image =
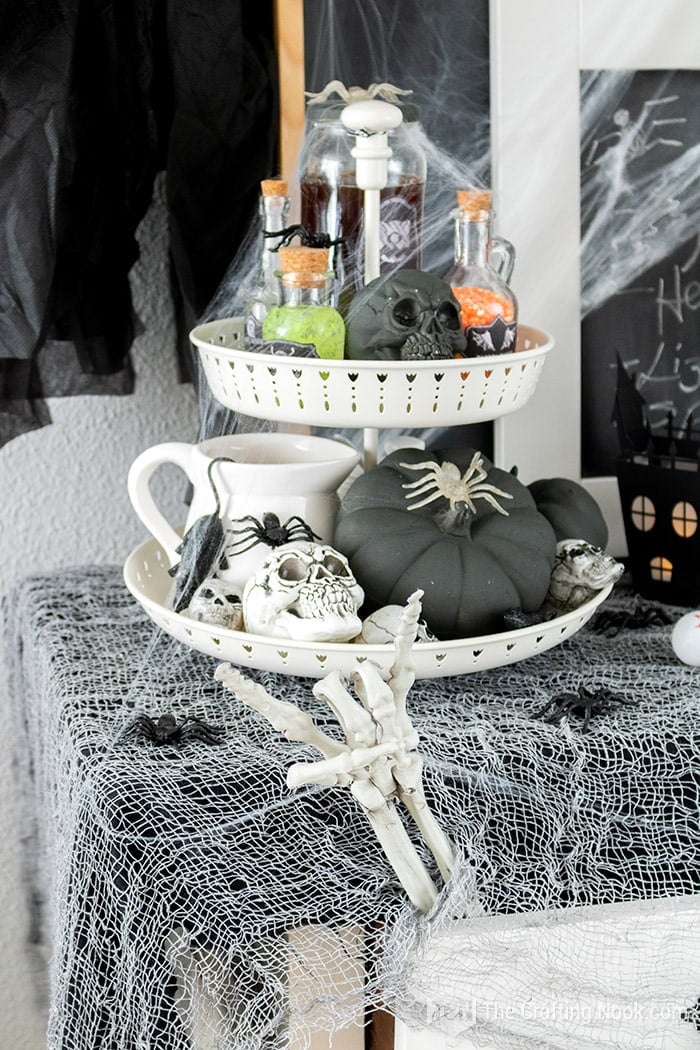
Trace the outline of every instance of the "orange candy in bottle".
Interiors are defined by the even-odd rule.
[[[455,226],[455,253],[454,262],[444,279],[451,287],[461,306],[461,319],[467,340],[465,356],[472,357],[515,351],[517,328],[517,299],[508,284],[514,261],[514,249],[510,243],[502,239],[493,239],[491,235],[491,195],[489,191],[475,190],[464,190],[457,193],[458,207],[452,214]],[[492,251],[500,260],[498,268],[492,264]]]

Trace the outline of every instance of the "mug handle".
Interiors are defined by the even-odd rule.
[[[134,509],[140,520],[162,547],[172,568],[180,559],[177,550],[183,539],[169,523],[158,508],[152,496],[149,485],[151,476],[160,464],[173,463],[182,469],[193,486],[192,456],[195,446],[181,442],[166,442],[147,449],[136,458],[129,469],[127,484],[128,494]]]

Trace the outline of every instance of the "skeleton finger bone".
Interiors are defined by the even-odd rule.
[[[315,683],[312,690],[316,697],[325,701],[334,713],[342,727],[347,740],[351,747],[360,746],[368,746],[376,742],[376,726],[370,713],[358,705],[346,689],[338,671],[334,671],[321,680]]]
[[[398,762],[405,755],[406,751],[418,747],[419,737],[405,711],[397,707],[396,697],[389,682],[384,682],[375,666],[365,662],[353,673],[353,682],[357,695],[374,720],[378,740],[393,740],[395,744],[395,754]]]
[[[275,729],[291,741],[297,741],[309,743],[330,759],[346,751],[345,745],[329,737],[318,729],[310,715],[288,702],[274,698],[261,686],[248,679],[229,664],[221,664],[216,669],[214,677],[219,681],[242,702],[256,710],[266,718]]]
[[[396,719],[396,705],[394,696],[388,683],[384,681],[375,665],[365,662],[351,675],[356,694],[365,709],[369,714],[379,733],[392,735]]]
[[[296,763],[290,766],[287,775],[287,785],[292,789],[313,783],[323,786],[347,786],[352,778],[363,777],[370,779],[373,766],[377,760],[388,756],[391,752],[393,744],[387,744],[366,748],[356,748],[334,758],[312,763]]]
[[[395,641],[395,656],[390,672],[388,682],[395,700],[398,724],[407,740],[415,730],[406,710],[406,698],[416,679],[412,661],[412,654],[417,625],[421,612],[421,602],[423,591],[418,589],[408,598],[404,612],[400,621]],[[416,747],[418,738],[416,733]]]

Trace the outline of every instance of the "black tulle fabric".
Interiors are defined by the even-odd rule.
[[[127,274],[139,255],[135,232],[150,203],[156,174],[165,171],[172,277],[182,343],[181,366],[186,379],[186,332],[213,294],[252,218],[261,179],[274,169],[277,109],[271,3],[246,4],[243,0],[124,0],[110,5],[87,0],[42,0],[32,5],[0,0],[0,429],[0,444],[50,420],[43,398],[78,393],[129,393],[134,381],[128,352],[138,326],[132,307]]]

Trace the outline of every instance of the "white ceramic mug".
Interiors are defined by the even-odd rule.
[[[218,573],[233,584],[242,585],[271,551],[271,547],[255,540],[266,514],[276,514],[281,526],[298,516],[323,541],[332,542],[335,518],[339,504],[337,489],[359,461],[359,452],[343,442],[316,436],[274,432],[237,434],[210,439],[198,444],[171,442],[157,445],[145,450],[133,463],[128,474],[128,493],[137,515],[164,550],[171,567],[179,561],[180,533],[166,520],[153,499],[149,486],[151,476],[160,464],[174,463],[184,471],[192,485],[193,495],[185,525],[185,532],[202,516],[218,513],[227,539],[227,568]],[[250,550],[236,551],[249,545]],[[299,524],[293,520],[290,529]]]

